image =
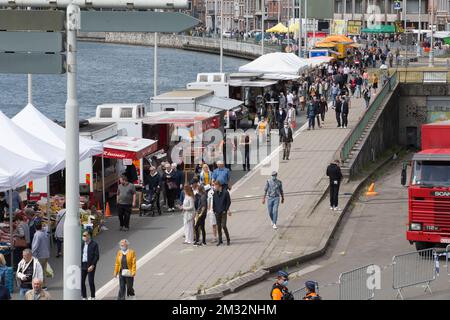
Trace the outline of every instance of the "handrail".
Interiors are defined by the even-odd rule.
[[[400,83],[413,83],[418,84],[429,83],[433,83],[450,84],[450,73],[449,69],[445,68],[437,68],[433,69],[426,70],[408,69],[397,69],[398,78]]]
[[[398,82],[396,71],[389,79],[375,98],[371,103],[364,114],[345,141],[342,145],[340,153],[340,160],[345,161],[349,156],[352,149],[356,143],[362,136],[364,130],[367,126],[370,120],[374,115],[376,111],[380,108],[386,97],[393,89]]]

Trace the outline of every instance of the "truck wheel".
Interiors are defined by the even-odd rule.
[[[415,246],[417,251],[428,249],[433,247],[434,246],[430,243],[426,242],[415,242]]]

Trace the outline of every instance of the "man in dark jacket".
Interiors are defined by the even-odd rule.
[[[338,128],[341,128],[341,120],[342,102],[340,96],[337,96],[336,99],[335,105],[334,107],[336,115],[337,125]]]
[[[339,166],[339,160],[335,160],[335,162],[330,164],[327,168],[326,174],[330,179],[330,187],[329,185],[330,193],[330,210],[339,211],[338,204],[338,197],[340,184],[343,176],[341,172],[341,170]]]
[[[324,122],[325,118],[325,114],[328,110],[328,104],[326,99],[323,95],[319,103],[319,111],[321,118],[322,122]]]
[[[144,178],[144,189],[146,194],[149,201],[152,201],[153,197],[155,198],[155,203],[157,207],[158,213],[160,216],[161,214],[160,201],[160,193],[162,185],[162,179],[160,175],[157,171],[155,167],[151,166],[153,167],[150,167],[150,173],[145,175]]]
[[[87,299],[87,294],[85,281],[88,276],[88,280],[91,294],[90,300],[95,300],[95,285],[94,281],[96,268],[97,263],[99,259],[99,249],[97,243],[91,239],[91,236],[88,231],[83,231],[83,242],[81,246],[81,284],[81,289],[83,301]]]
[[[281,129],[279,134],[280,136],[280,143],[282,143],[283,147],[283,160],[289,160],[289,159],[291,144],[293,141],[293,133],[287,122],[286,122],[283,129]]]
[[[348,122],[349,107],[349,103],[347,98],[348,97],[344,95],[341,100],[342,102],[342,110],[341,108],[342,116],[342,128],[347,128]]]
[[[219,240],[217,246],[223,245],[222,236],[222,228],[224,232],[227,239],[227,245],[230,246],[230,239],[229,234],[226,223],[227,223],[227,214],[230,215],[229,210],[231,204],[231,200],[230,195],[227,189],[223,188],[223,182],[219,180],[215,180],[214,183],[215,191],[213,197],[213,210],[215,214],[217,223],[218,235]]]
[[[287,115],[286,116],[286,112],[280,106],[279,109],[276,113],[276,119],[279,131],[280,130],[283,128],[283,125]]]

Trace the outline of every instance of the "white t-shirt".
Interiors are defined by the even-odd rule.
[[[287,103],[289,104],[293,104],[293,94],[291,93],[290,92],[287,96]]]

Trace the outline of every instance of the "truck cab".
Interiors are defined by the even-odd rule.
[[[413,155],[411,164],[412,168],[411,172],[410,183],[408,189],[408,215],[409,221],[407,233],[407,239],[411,243],[415,243],[417,250],[428,249],[426,248],[445,246],[450,243],[450,124],[440,123],[435,124],[422,125],[422,146],[423,150]],[[403,171],[403,176],[406,177],[406,167]]]

